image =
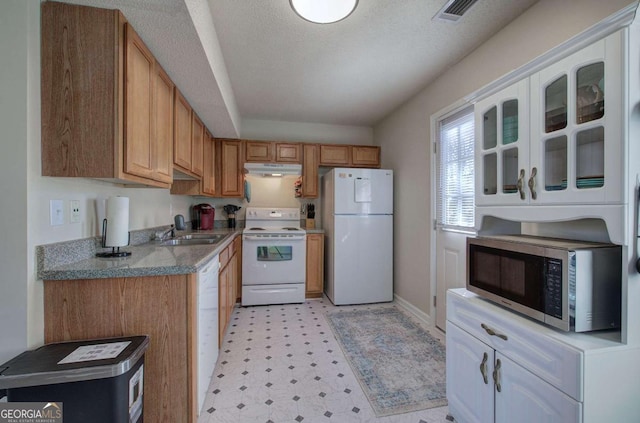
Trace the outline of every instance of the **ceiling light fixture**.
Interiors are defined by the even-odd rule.
[[[323,24],[334,23],[342,20],[349,16],[355,9],[359,0],[324,0],[320,1],[316,0],[290,0],[291,7],[300,17],[310,22]]]

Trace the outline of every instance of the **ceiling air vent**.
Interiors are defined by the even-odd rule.
[[[454,23],[459,21],[462,17],[478,0],[449,0],[438,13],[434,16],[434,20],[440,20]]]

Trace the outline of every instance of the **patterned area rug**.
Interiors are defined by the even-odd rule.
[[[375,412],[378,417],[415,411],[447,405],[446,395],[445,362],[445,346],[396,308],[387,308],[352,310],[327,313],[326,318]]]

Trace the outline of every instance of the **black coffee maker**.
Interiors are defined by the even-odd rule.
[[[223,206],[223,208],[226,213],[228,217],[228,227],[231,228],[235,228],[236,226],[236,213],[241,207],[235,205],[230,204]]]

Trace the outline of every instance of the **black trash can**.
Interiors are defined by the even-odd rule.
[[[25,352],[0,366],[0,390],[6,390],[6,395],[9,403],[53,403],[56,408],[60,406],[64,423],[84,423],[88,422],[105,423],[138,423],[143,421],[143,400],[144,354],[149,344],[148,336],[127,337],[67,342],[46,345],[35,350]]]

